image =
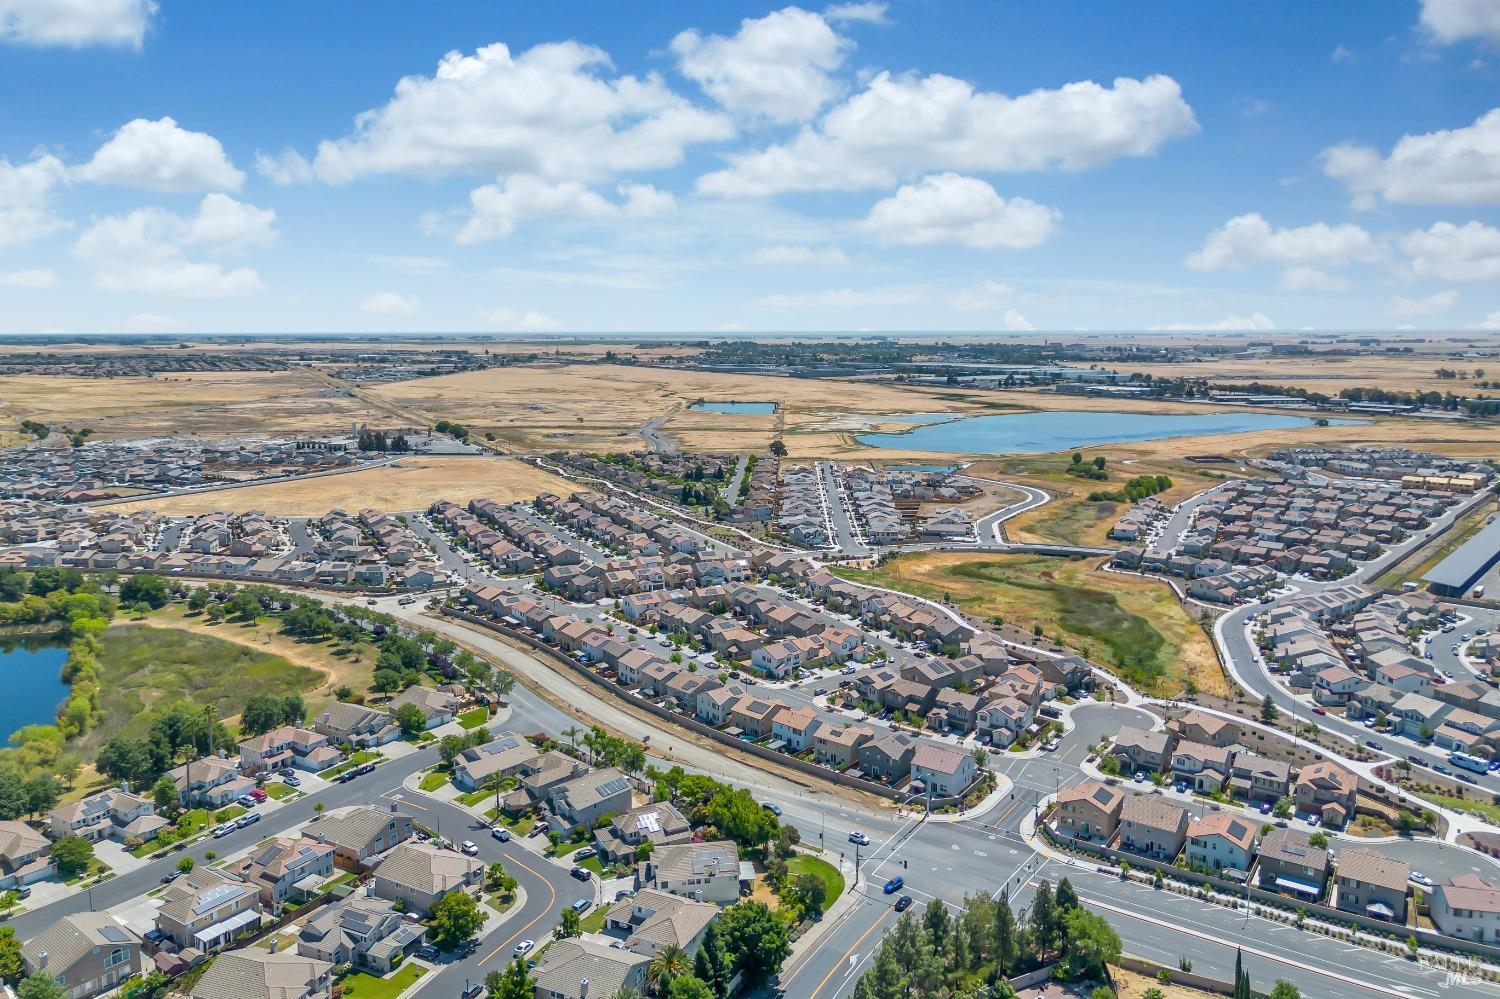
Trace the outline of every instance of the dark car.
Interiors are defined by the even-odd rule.
[[[895,911],[900,912],[904,911],[912,905],[914,899],[909,895],[902,895],[896,902],[894,907]]]
[[[581,881],[589,881],[591,877],[591,872],[586,868],[576,865],[571,868],[570,873],[572,877]]]
[[[165,875],[160,879],[162,884],[166,885],[173,883],[183,872],[174,870]]]
[[[761,808],[780,818],[782,812],[781,808],[772,802],[761,802]]]
[[[437,960],[439,955],[438,949],[432,945],[428,944],[420,947],[415,951],[415,956],[420,959],[431,962]]]
[[[885,883],[883,890],[886,895],[897,893],[904,885],[904,878],[897,876]]]

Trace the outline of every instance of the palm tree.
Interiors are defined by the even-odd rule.
[[[654,993],[661,994],[672,979],[690,970],[691,963],[685,950],[674,944],[668,944],[659,949],[648,965],[645,974],[645,982]]]

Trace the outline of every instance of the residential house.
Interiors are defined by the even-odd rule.
[[[1189,867],[1207,869],[1215,872],[1232,871],[1248,876],[1250,870],[1258,828],[1254,822],[1235,812],[1223,811],[1211,813],[1189,825],[1185,854]]]
[[[403,691],[390,701],[387,708],[393,718],[400,708],[407,704],[415,704],[422,712],[426,720],[423,728],[430,729],[449,722],[455,718],[461,703],[458,697],[448,693],[422,686],[412,686]]]
[[[252,947],[221,954],[187,993],[194,999],[329,999],[332,995],[332,964],[288,951],[276,952]]]
[[[244,881],[258,888],[262,906],[272,908],[290,900],[310,897],[317,893],[322,884],[334,874],[334,847],[308,839],[276,839],[258,847],[237,865],[237,872]]]
[[[480,860],[449,849],[442,849],[426,843],[402,844],[386,855],[376,870],[372,887],[377,897],[404,904],[407,910],[423,914],[428,913],[435,902],[446,894],[478,885],[486,865]]]
[[[255,782],[241,776],[235,763],[221,757],[209,756],[185,764],[168,772],[178,787],[180,803],[186,807],[205,807],[213,809],[225,806],[256,787]]]
[[[620,898],[606,912],[602,933],[619,941],[624,950],[650,958],[666,947],[676,947],[691,955],[695,953],[708,926],[720,912],[716,905],[647,888],[635,893],[633,897]]]
[[[1169,732],[1158,732],[1127,726],[1121,728],[1115,739],[1112,755],[1119,760],[1122,768],[1126,773],[1145,772],[1166,773],[1171,760],[1171,750],[1176,738]]]
[[[645,976],[649,960],[647,956],[584,938],[558,940],[548,948],[540,963],[533,971],[536,999],[598,999],[624,993],[642,994],[645,990]]]
[[[858,749],[875,734],[873,730],[865,726],[843,725],[831,721],[826,723],[820,723],[814,732],[813,745],[816,761],[843,771],[859,762]]]
[[[1370,849],[1354,848],[1341,851],[1335,871],[1335,906],[1341,910],[1391,921],[1401,925],[1406,924],[1406,909],[1410,867],[1406,862],[1387,857]]]
[[[210,951],[227,945],[240,935],[260,925],[262,916],[259,890],[235,875],[204,865],[187,872],[167,886],[156,914],[156,928],[179,947]]]
[[[909,776],[918,745],[918,741],[908,735],[882,730],[861,744],[857,749],[860,772],[867,778],[894,783]]]
[[[579,828],[592,829],[604,816],[629,811],[633,803],[630,782],[618,768],[606,767],[572,778],[552,788],[548,794],[548,824],[551,829],[565,836]]]
[[[809,748],[813,734],[817,726],[821,723],[817,712],[810,707],[785,708],[774,716],[772,724],[772,736],[783,743],[786,749],[793,753],[800,753]]]
[[[1320,901],[1326,889],[1331,861],[1326,850],[1311,845],[1309,835],[1283,827],[1273,829],[1262,838],[1258,852],[1257,878],[1259,887],[1269,891],[1286,893],[1307,901]]]
[[[1231,749],[1200,743],[1184,741],[1177,742],[1171,757],[1172,777],[1200,792],[1209,793],[1221,791],[1230,779],[1233,753]]]
[[[1440,932],[1454,937],[1488,943],[1500,942],[1500,885],[1478,874],[1469,873],[1452,878],[1433,888],[1430,894],[1431,919]]]
[[[722,905],[730,904],[738,900],[741,879],[738,849],[732,841],[712,841],[701,843],[684,843],[663,846],[652,853],[651,857],[636,866],[635,889],[652,888],[666,893]]]
[[[1167,727],[1180,739],[1217,747],[1226,747],[1234,745],[1240,738],[1239,727],[1233,722],[1199,709],[1192,709],[1177,719],[1169,723]]]
[[[49,855],[50,845],[47,839],[23,822],[12,820],[0,821],[0,890],[22,887],[50,876],[56,872],[56,867]]]
[[[321,909],[303,923],[298,935],[295,953],[337,966],[346,965],[371,970],[380,976],[388,973],[420,946],[426,932],[423,926],[405,919],[392,902],[356,893],[333,905]]]
[[[332,746],[328,735],[294,726],[284,726],[259,736],[239,742],[241,771],[251,774],[290,767],[319,773],[343,760],[343,754]]]
[[[1094,780],[1063,788],[1057,795],[1057,808],[1055,812],[1055,826],[1060,833],[1080,839],[1107,843],[1113,836],[1118,826],[1121,810],[1127,794],[1118,786]]]
[[[1357,779],[1353,773],[1329,761],[1320,760],[1303,767],[1299,772],[1293,787],[1293,795],[1298,812],[1319,815],[1325,824],[1342,827],[1354,813]]]
[[[347,744],[363,748],[382,745],[400,737],[400,730],[391,714],[377,709],[346,702],[335,702],[320,712],[313,724],[314,730],[329,737],[336,744]]]
[[[1118,848],[1168,862],[1172,861],[1183,848],[1190,815],[1186,809],[1161,795],[1149,794],[1133,794],[1127,796],[1120,807]]]
[[[1231,766],[1230,790],[1235,796],[1248,801],[1275,802],[1288,795],[1290,783],[1290,767],[1287,763],[1261,756],[1247,750],[1236,750]]]
[[[962,794],[973,784],[977,776],[977,765],[971,754],[946,746],[923,744],[918,746],[911,760],[910,779],[923,785],[929,797],[954,796]]]
[[[597,851],[608,863],[619,863],[634,859],[642,845],[649,844],[654,849],[667,845],[686,841],[692,837],[691,825],[676,806],[668,801],[645,804],[615,815],[610,823],[595,830],[594,837]]]
[[[492,777],[505,777],[514,776],[542,755],[525,737],[507,731],[486,744],[464,750],[453,761],[453,783],[463,791],[473,792],[485,786]]]
[[[44,975],[65,989],[72,999],[86,999],[112,991],[122,982],[143,969],[140,937],[108,913],[88,911],[65,915],[26,941],[21,950],[25,975]]]
[[[394,803],[388,809],[368,806],[356,806],[336,815],[329,815],[306,829],[305,836],[333,847],[335,864],[343,869],[358,870],[382,854],[409,840],[413,836],[412,816],[397,811]]]
[[[108,838],[123,842],[128,839],[150,841],[168,822],[156,814],[153,801],[120,789],[107,789],[55,809],[50,813],[49,832],[54,839],[69,835],[81,836],[92,841]]]

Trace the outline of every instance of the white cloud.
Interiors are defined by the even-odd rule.
[[[954,293],[950,300],[950,305],[955,311],[969,312],[990,311],[1002,308],[1012,301],[1017,289],[1010,283],[985,280],[978,287],[962,289]]]
[[[0,41],[37,46],[55,46],[120,45],[140,49],[149,20],[158,8],[155,0],[0,0]]]
[[[675,210],[675,197],[646,184],[621,185],[622,203],[612,202],[585,185],[572,181],[553,183],[532,176],[512,175],[500,183],[482,186],[470,192],[471,216],[455,236],[459,243],[472,243],[508,237],[515,231],[518,223],[529,220],[604,220],[622,217],[641,218]]]
[[[264,288],[257,272],[244,266],[227,270],[217,262],[189,260],[184,248],[194,248],[213,256],[235,253],[248,248],[270,246],[275,240],[274,213],[244,204],[219,193],[204,196],[194,217],[185,217],[158,207],[141,208],[124,215],[106,216],[97,220],[79,236],[74,254],[93,269],[93,285],[105,291],[178,295],[186,297],[213,298],[238,296]]]
[[[1412,271],[1419,277],[1448,281],[1475,281],[1500,279],[1500,230],[1473,220],[1461,226],[1446,221],[1436,223],[1426,230],[1413,230],[1400,239],[1401,250],[1410,258]]]
[[[1437,292],[1424,298],[1417,299],[1394,295],[1389,312],[1399,316],[1427,316],[1441,314],[1450,310],[1459,300],[1459,292],[1450,289]]]
[[[257,149],[255,156],[256,169],[258,173],[275,183],[284,185],[310,182],[316,178],[312,165],[299,153],[294,150],[285,150],[278,154],[269,154]]]
[[[1334,62],[1342,62],[1354,58],[1354,52],[1343,44],[1338,44],[1334,49],[1330,55],[1330,60]]]
[[[1001,328],[1007,331],[1022,332],[1035,330],[1035,326],[1016,310],[1012,308],[1005,311],[1001,318]]]
[[[1175,80],[1159,75],[1140,80],[1119,77],[1109,88],[1088,80],[1014,97],[976,90],[967,82],[944,75],[893,75],[884,71],[872,78],[865,90],[830,109],[816,126],[806,127],[792,140],[762,150],[729,155],[730,168],[702,176],[697,185],[705,193],[728,196],[759,196],[799,190],[853,190],[884,187],[925,172],[947,170],[984,172],[1037,170],[1055,167],[1078,171],[1123,157],[1151,155],[1170,139],[1195,132],[1198,125]]]
[[[823,11],[824,18],[831,22],[838,23],[858,22],[883,25],[889,23],[887,16],[888,4],[884,2],[849,2],[832,4]]]
[[[1045,243],[1060,215],[1055,209],[1018,197],[1006,201],[985,181],[950,173],[925,177],[918,184],[904,185],[893,195],[876,203],[858,228],[875,235],[883,244],[912,245],[955,244],[977,249],[1025,249]]]
[[[1485,319],[1476,324],[1477,328],[1488,330],[1500,330],[1500,311],[1496,311],[1488,314]]]
[[[486,325],[508,331],[523,332],[542,332],[555,330],[560,328],[558,321],[546,313],[538,310],[529,310],[521,311],[503,308],[498,308],[484,313],[482,317]]]
[[[671,42],[671,50],[678,58],[680,71],[724,108],[747,117],[782,123],[808,120],[825,104],[839,96],[841,85],[830,75],[841,66],[853,44],[835,32],[823,16],[795,7],[788,7],[759,18],[744,18],[735,36],[703,35],[692,29],[681,32]]]
[[[755,301],[757,307],[776,310],[821,311],[901,306],[919,304],[925,297],[925,289],[916,286],[864,290],[841,288],[812,293],[792,294],[781,293],[765,296]]]
[[[25,269],[0,274],[0,286],[15,288],[34,289],[46,289],[58,287],[61,283],[57,273],[47,269]]]
[[[134,315],[127,319],[121,326],[122,331],[137,333],[167,333],[180,331],[184,328],[184,324],[174,317],[151,312],[142,312]]]
[[[233,166],[218,139],[208,133],[183,130],[171,116],[156,120],[136,119],[128,122],[97,150],[91,161],[73,169],[74,176],[89,182],[173,193],[219,190],[238,190],[243,184],[244,174]]]
[[[54,190],[66,182],[66,168],[55,156],[43,155],[17,166],[0,156],[0,248],[19,245],[36,240],[68,227],[67,223],[53,212],[51,206]]]
[[[377,315],[411,315],[415,313],[420,303],[419,299],[413,296],[406,296],[396,292],[385,290],[378,290],[364,297],[360,302],[360,309],[367,313]]]
[[[1261,312],[1254,312],[1250,316],[1232,315],[1218,321],[1206,322],[1180,322],[1148,327],[1154,331],[1180,331],[1184,332],[1207,331],[1250,331],[1273,330],[1277,328],[1273,320]]]
[[[597,181],[623,173],[664,168],[679,164],[688,145],[731,137],[735,129],[727,117],[697,107],[671,91],[657,75],[604,77],[611,64],[605,51],[570,41],[537,45],[516,57],[500,42],[480,48],[472,56],[452,51],[442,58],[433,76],[403,77],[389,103],[358,115],[351,135],[321,142],[313,162],[299,166],[294,155],[260,156],[261,169],[276,181],[311,176],[328,183],[344,183],[370,174],[401,173],[428,176],[467,172],[530,174],[549,180]]]
[[[1421,0],[1420,24],[1439,42],[1450,43],[1470,38],[1477,38],[1500,46],[1500,7],[1491,0]]]
[[[814,247],[794,245],[774,245],[759,248],[745,256],[748,261],[755,264],[767,266],[803,266],[812,265],[835,266],[847,265],[849,261],[843,250],[836,246],[822,247]]]
[[[1281,289],[1289,291],[1341,290],[1347,284],[1327,274],[1324,269],[1343,267],[1356,262],[1368,262],[1381,259],[1386,251],[1366,229],[1349,223],[1331,226],[1321,222],[1294,228],[1274,228],[1259,213],[1249,213],[1231,219],[1207,237],[1203,246],[1183,260],[1186,266],[1197,271],[1214,271],[1272,265],[1286,268],[1281,277]]]
[[[1279,290],[1294,292],[1320,292],[1349,290],[1353,286],[1348,280],[1331,275],[1315,266],[1291,266],[1281,273],[1278,283]]]
[[[1393,203],[1440,205],[1500,204],[1500,107],[1480,116],[1472,125],[1417,135],[1404,135],[1385,158],[1371,146],[1346,143],[1327,148],[1321,154],[1325,175],[1346,185],[1357,208],[1371,209],[1380,198]]]

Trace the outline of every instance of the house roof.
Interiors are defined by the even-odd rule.
[[[648,958],[630,951],[618,949],[586,939],[563,939],[552,945],[535,971],[536,988],[539,994],[558,994],[571,997],[581,994],[581,983],[587,980],[589,996],[611,996],[632,979],[639,967],[648,963]]]
[[[619,900],[606,912],[606,924],[619,924],[631,927],[626,943],[627,949],[632,949],[642,943],[648,943],[656,947],[671,945],[687,948],[719,913],[719,906],[644,887],[634,897]]]
[[[1244,850],[1249,850],[1253,844],[1258,830],[1256,825],[1242,816],[1232,812],[1220,812],[1209,814],[1189,827],[1189,835],[1193,837],[1219,836]]]
[[[1063,788],[1058,794],[1057,799],[1060,804],[1076,802],[1086,802],[1103,811],[1111,813],[1117,811],[1125,797],[1124,791],[1117,786],[1110,785],[1101,781],[1093,780]]]
[[[1405,893],[1410,873],[1410,867],[1408,863],[1390,858],[1369,849],[1356,848],[1342,851],[1339,857],[1336,874],[1340,877]]]
[[[22,949],[24,957],[31,967],[40,967],[44,958],[49,973],[57,974],[70,967],[95,948],[112,948],[118,946],[140,945],[139,937],[112,916],[103,912],[80,912],[61,917],[25,943]]]
[[[1184,808],[1160,795],[1150,794],[1133,794],[1126,797],[1122,805],[1120,817],[1121,821],[1156,829],[1174,832],[1181,828],[1188,813]]]
[[[376,877],[423,894],[440,895],[468,883],[471,878],[485,867],[483,862],[452,850],[443,850],[426,843],[401,844],[388,853],[377,870]]]
[[[192,989],[190,995],[196,999],[296,999],[314,993],[313,983],[331,971],[332,964],[287,951],[273,953],[255,947],[221,953]]]
[[[308,829],[308,834],[333,845],[358,850],[363,848],[393,820],[411,819],[405,814],[368,806],[357,806],[340,815],[327,817]]]
[[[945,746],[923,744],[918,746],[912,760],[912,767],[927,770],[931,772],[948,775],[956,775],[962,767],[967,754]]]
[[[1441,886],[1441,897],[1450,909],[1464,909],[1477,912],[1500,913],[1500,887],[1477,874],[1469,873],[1450,879]]]

